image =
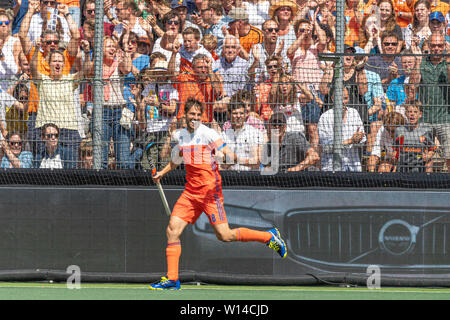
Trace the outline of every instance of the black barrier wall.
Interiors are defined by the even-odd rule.
[[[271,250],[259,243],[222,243],[217,240],[205,216],[201,217],[195,225],[188,227],[182,238],[181,279],[185,281],[249,284],[309,284],[325,282],[352,282],[364,284],[368,276],[368,266],[379,266],[384,284],[395,285],[450,285],[450,200],[448,192],[430,191],[306,190],[246,190],[226,189],[224,193],[226,213],[231,227],[240,226],[263,230],[277,226],[286,240],[289,250],[288,257],[282,260]],[[82,281],[123,281],[130,282],[153,281],[165,274],[165,230],[168,218],[165,214],[156,188],[22,187],[1,187],[0,192],[0,280],[28,279],[35,280],[52,278],[63,280],[67,277],[66,268],[71,265],[79,266],[82,272]],[[181,188],[165,189],[171,208],[182,191]]]

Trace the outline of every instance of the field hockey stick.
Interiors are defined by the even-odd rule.
[[[171,214],[171,211],[168,204],[164,191],[160,182],[157,182],[156,184],[162,201],[163,203],[164,208],[167,215],[168,216],[172,215]],[[156,174],[156,169],[155,167],[152,171],[153,176],[157,175]]]

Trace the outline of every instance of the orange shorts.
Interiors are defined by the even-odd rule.
[[[208,216],[210,224],[219,224],[227,222],[226,214],[223,205],[223,196],[220,194],[214,194],[213,196],[205,197],[200,197],[197,195],[193,195],[184,191],[176,203],[173,209],[172,214],[193,225],[203,212]]]

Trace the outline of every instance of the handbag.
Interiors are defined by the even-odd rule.
[[[132,126],[132,124],[134,120],[134,116],[135,116],[134,112],[129,109],[126,107],[125,106],[122,110],[122,112],[120,120],[120,125],[124,128],[128,130],[130,130]]]

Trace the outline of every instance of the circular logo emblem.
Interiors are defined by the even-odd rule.
[[[391,220],[384,224],[380,231],[379,236],[379,243],[382,249],[387,252],[393,255],[402,255],[411,252],[415,246],[416,240],[416,236],[420,228],[411,225],[404,221],[399,219],[394,219],[396,220]]]

